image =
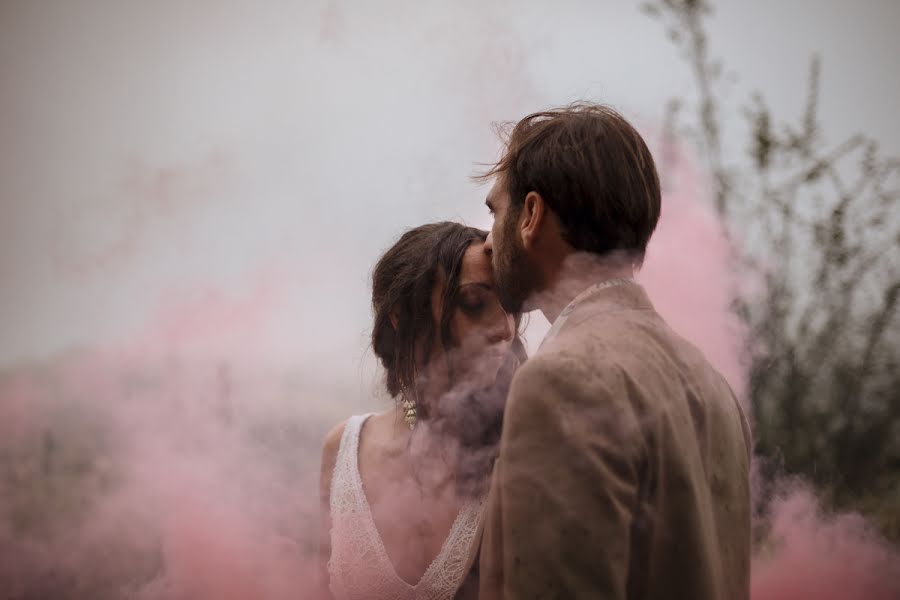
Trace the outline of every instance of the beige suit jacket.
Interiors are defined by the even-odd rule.
[[[461,598],[478,588],[481,599],[509,598],[746,600],[749,596],[751,506],[749,476],[751,438],[747,421],[728,384],[698,350],[671,330],[653,308],[641,286],[631,283],[598,290],[573,308],[560,328],[515,375],[507,404],[501,445],[483,518],[481,549],[470,557],[474,574],[460,594]]]

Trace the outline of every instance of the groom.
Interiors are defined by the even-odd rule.
[[[750,537],[750,434],[747,421],[729,385],[696,348],[672,331],[654,309],[643,288],[633,280],[660,214],[660,187],[652,156],[638,132],[618,113],[604,106],[580,104],[527,116],[512,128],[503,157],[485,176],[495,181],[486,201],[495,221],[484,250],[491,253],[499,295],[507,312],[540,309],[553,326],[537,352],[515,375],[505,410],[504,428],[484,516],[480,554],[469,558],[480,567],[479,598],[533,598],[742,600],[749,597]]]

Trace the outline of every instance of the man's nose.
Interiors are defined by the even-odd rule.
[[[483,248],[484,252],[488,254],[492,254],[493,249],[492,232],[489,232],[485,240]]]

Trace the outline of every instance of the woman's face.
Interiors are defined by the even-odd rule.
[[[478,241],[471,244],[466,251],[462,260],[455,303],[444,309],[451,311],[449,331],[452,339],[447,344],[443,344],[438,331],[433,357],[446,359],[432,362],[435,367],[441,364],[452,366],[454,378],[463,378],[475,384],[486,384],[493,381],[510,348],[515,332],[514,317],[503,310],[496,293],[490,258],[484,251],[483,243]],[[436,325],[440,324],[441,306],[445,283],[441,278],[432,293],[432,310]],[[445,386],[449,385],[448,373],[431,373],[439,379],[445,379]],[[444,346],[451,348],[449,357],[441,356]]]

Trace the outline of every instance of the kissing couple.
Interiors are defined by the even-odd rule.
[[[386,389],[395,402],[381,413],[352,416],[328,433],[322,450],[318,595],[336,600],[539,599],[747,600],[751,551],[750,438],[749,424],[731,388],[701,352],[666,325],[634,277],[659,219],[662,195],[653,157],[636,129],[611,107],[581,103],[529,115],[509,128],[502,157],[480,178],[493,184],[485,200],[494,220],[490,232],[450,222],[423,225],[407,232],[379,259],[372,277],[372,348],[384,369]],[[522,313],[539,309],[553,326],[529,358],[519,337]]]

